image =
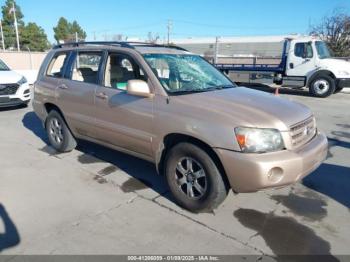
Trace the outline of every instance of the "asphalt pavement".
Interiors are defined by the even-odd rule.
[[[142,160],[86,142],[80,143],[77,149],[70,153],[58,154],[48,145],[45,132],[31,107],[0,110],[0,234],[0,253],[10,255],[33,254],[219,254],[257,255],[266,258],[288,254],[303,254],[350,255],[350,93],[340,93],[325,99],[309,97],[305,91],[281,91],[283,97],[306,104],[314,111],[319,129],[327,134],[330,145],[328,157],[322,166],[300,183],[281,189],[248,194],[231,195],[214,213],[193,214],[178,207],[172,200],[163,177],[157,175],[154,165]]]

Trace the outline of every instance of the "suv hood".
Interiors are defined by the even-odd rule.
[[[10,84],[17,83],[22,77],[21,75],[15,72],[10,70],[11,71],[0,71],[0,84]]]
[[[195,114],[204,116],[209,121],[229,121],[235,124],[235,126],[242,126],[266,128],[275,128],[281,131],[288,131],[289,127],[306,119],[312,115],[311,109],[301,104],[264,92],[241,87],[227,89],[179,96],[174,97],[177,103],[182,104],[182,109]]]

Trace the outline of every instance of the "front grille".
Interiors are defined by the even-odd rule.
[[[310,141],[315,135],[317,131],[315,118],[313,116],[305,120],[294,125],[290,128],[290,132],[292,147],[295,148],[303,145]]]
[[[19,87],[19,85],[17,84],[0,84],[0,95],[12,95],[16,93]]]

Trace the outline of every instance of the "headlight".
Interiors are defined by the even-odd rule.
[[[280,132],[276,129],[264,129],[254,128],[238,127],[234,129],[237,141],[240,146],[242,151],[248,153],[259,153],[275,151],[282,150],[285,148],[283,140]]]
[[[23,77],[16,83],[20,85],[27,83],[27,79],[24,77]]]
[[[350,74],[350,72],[342,70],[343,71],[338,71],[338,74],[341,76],[349,76]]]

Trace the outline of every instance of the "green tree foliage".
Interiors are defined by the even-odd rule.
[[[20,7],[16,3],[15,5],[16,15],[18,27],[20,44],[22,50],[26,50],[28,48],[32,51],[45,51],[49,47],[47,37],[43,29],[36,24],[29,22],[26,26],[23,20],[24,15],[23,14]],[[16,37],[13,12],[10,12],[13,6],[13,0],[6,0],[5,4],[2,7],[2,20],[4,36],[5,46],[7,48],[17,48]]]
[[[24,51],[27,47],[28,48],[32,51],[44,51],[48,49],[49,48],[49,44],[47,38],[47,36],[42,28],[35,23],[29,22],[24,28],[21,35],[21,42],[22,48]]]
[[[2,22],[4,35],[5,43],[5,47],[7,48],[12,47],[16,47],[16,36],[14,22],[14,16],[12,12],[9,11],[12,9],[13,1],[11,0],[6,0],[4,5],[2,7]],[[19,34],[23,31],[24,27],[23,14],[20,7],[16,4],[15,3],[16,14],[19,33]]]
[[[78,22],[74,20],[72,24],[66,19],[63,17],[61,17],[58,22],[57,26],[53,28],[55,34],[54,35],[56,41],[59,42],[61,39],[65,42],[75,41],[76,36],[76,32],[77,33],[79,41],[84,40],[85,40],[86,36],[86,32],[82,29]]]

